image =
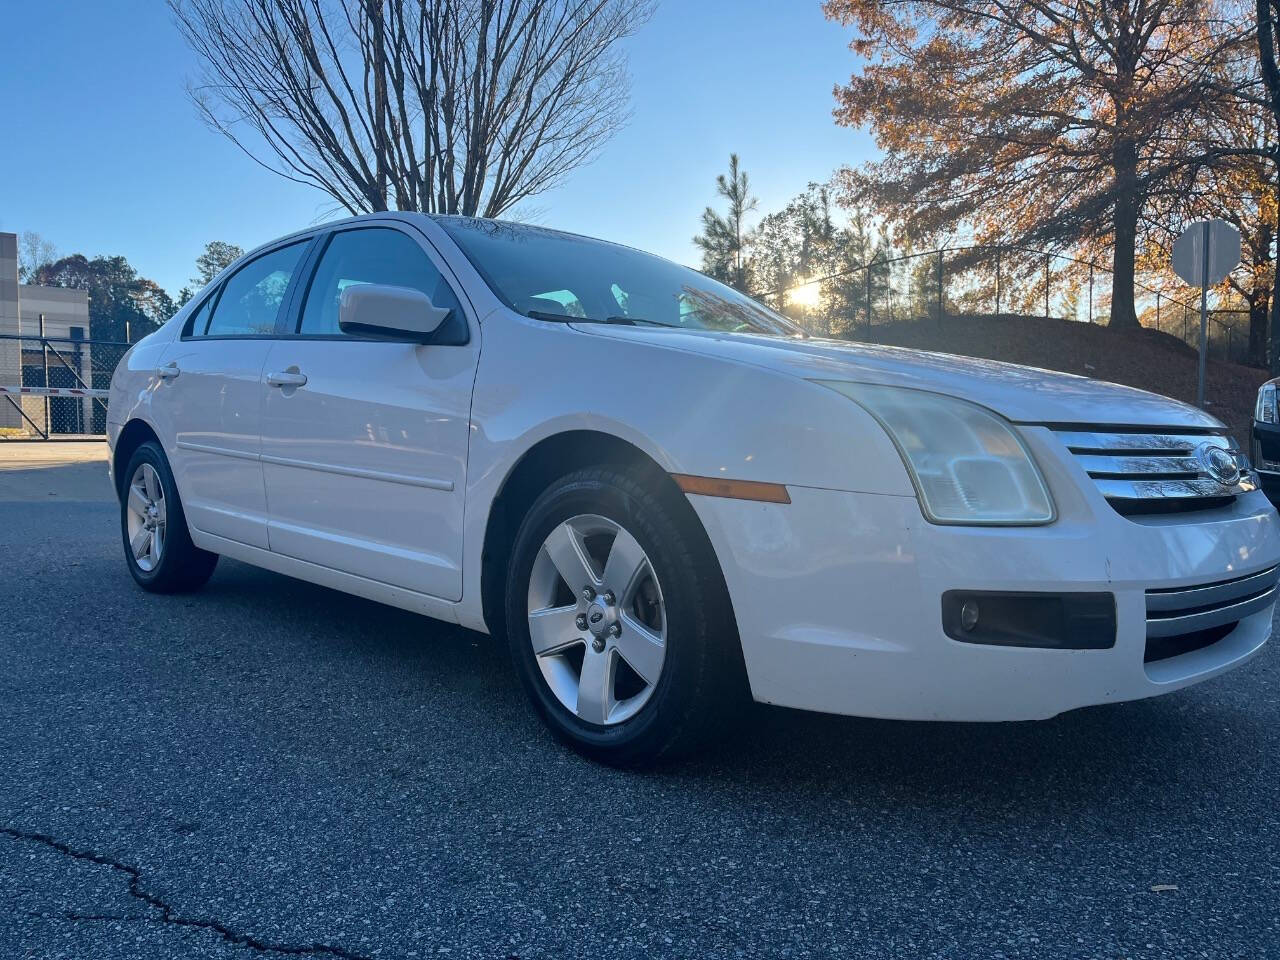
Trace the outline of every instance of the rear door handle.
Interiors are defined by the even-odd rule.
[[[163,380],[171,380],[177,378],[181,372],[175,362],[171,362],[156,371],[158,377]]]
[[[307,384],[307,375],[294,371],[286,371],[271,373],[267,375],[266,380],[267,384],[274,387],[297,387]]]

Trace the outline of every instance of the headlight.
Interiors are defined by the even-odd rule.
[[[950,397],[917,390],[835,381],[818,381],[858,402],[876,418],[894,441],[911,476],[925,517],[934,523],[1031,525],[1050,523],[1054,518],[1054,507],[1046,485],[1028,450],[1009,424],[980,406]]]
[[[1258,392],[1255,410],[1255,421],[1269,423],[1277,423],[1276,385],[1273,381],[1262,385]]]

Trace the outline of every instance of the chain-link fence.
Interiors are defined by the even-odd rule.
[[[129,348],[128,343],[77,338],[62,338],[16,335],[0,335],[0,440],[101,438],[105,435],[107,393],[115,367]]]
[[[1106,324],[1111,314],[1111,273],[1094,264],[1057,254],[1020,248],[974,246],[915,253],[877,260],[766,294],[763,299],[785,312],[815,334],[856,337],[860,328],[875,325],[974,315],[1036,316]],[[1198,348],[1200,310],[1198,298],[1174,287],[1163,290],[1135,283],[1135,308],[1141,324],[1178,337]],[[1216,359],[1247,362],[1249,353],[1248,310],[1219,307],[1209,310],[1208,355]]]

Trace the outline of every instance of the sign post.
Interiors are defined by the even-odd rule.
[[[1240,262],[1241,238],[1237,229],[1219,218],[1189,224],[1175,242],[1172,251],[1172,265],[1175,272],[1186,284],[1201,287],[1201,316],[1199,340],[1197,403],[1202,409],[1205,405],[1206,362],[1208,341],[1208,312],[1207,299],[1208,287],[1221,283]]]

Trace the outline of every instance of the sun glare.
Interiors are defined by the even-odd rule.
[[[788,291],[787,298],[791,305],[807,309],[815,308],[820,305],[821,291],[820,284],[816,281],[809,281]]]

